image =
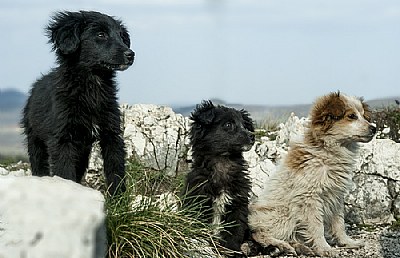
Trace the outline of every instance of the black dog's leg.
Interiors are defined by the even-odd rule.
[[[113,103],[109,103],[109,107],[106,111],[100,124],[100,142],[101,151],[104,163],[104,171],[109,193],[113,195],[118,191],[119,193],[125,191],[126,189],[124,181],[125,171],[125,155],[124,142],[122,138],[121,119],[121,115],[117,102]]]
[[[76,172],[75,168],[76,166],[77,154],[76,147],[70,142],[64,142],[62,143],[52,143],[49,146],[49,151],[51,171],[52,171],[54,175],[59,176],[63,178],[71,180],[76,182],[77,177],[76,176]]]
[[[125,155],[124,144],[123,140],[120,135],[113,133],[104,133],[100,140],[100,145],[104,162],[104,171],[106,179],[110,194],[114,194],[118,188],[118,192],[125,192],[125,185],[123,181],[125,173]]]
[[[84,175],[88,166],[89,161],[89,157],[91,149],[91,145],[90,145],[83,147],[82,145],[83,150],[80,152],[78,161],[76,164],[76,182],[79,183],[81,182]]]
[[[32,174],[36,176],[50,176],[49,163],[48,159],[49,157],[47,152],[47,148],[44,142],[38,138],[33,136],[27,136],[28,144],[27,144],[30,163],[31,163]]]

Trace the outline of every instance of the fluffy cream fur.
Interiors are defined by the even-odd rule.
[[[353,248],[362,246],[361,242],[355,241],[345,234],[344,215],[344,197],[351,179],[351,173],[353,169],[358,150],[358,142],[369,142],[376,132],[375,127],[370,124],[370,112],[367,105],[361,99],[344,95],[338,92],[329,94],[316,100],[311,111],[311,120],[302,141],[291,145],[287,155],[278,169],[271,177],[266,186],[264,192],[254,204],[250,206],[249,223],[255,240],[264,246],[272,245],[277,247],[281,253],[329,255],[333,250],[326,240],[324,234],[327,233],[332,236],[338,245]]]

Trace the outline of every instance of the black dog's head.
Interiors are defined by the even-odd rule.
[[[55,50],[60,64],[68,64],[68,62],[74,62],[74,66],[78,65],[82,67],[93,69],[118,70],[124,70],[131,66],[134,60],[134,53],[130,48],[130,37],[126,28],[120,21],[102,13],[90,11],[81,11],[79,12],[60,12],[55,14],[52,18],[52,20],[46,29],[47,34],[49,38],[49,42],[53,44],[53,50]]]
[[[255,140],[254,133],[254,127],[253,122],[246,110],[239,110],[222,106],[214,106],[211,101],[204,101],[199,105],[197,105],[190,118],[192,121],[190,132],[190,137],[194,153],[199,152],[218,155],[242,153],[244,151],[248,151],[253,145]]]

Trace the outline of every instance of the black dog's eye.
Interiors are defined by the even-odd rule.
[[[97,35],[98,38],[103,38],[103,39],[107,37],[106,33],[104,32],[98,32]]]
[[[358,119],[357,115],[353,113],[353,114],[348,115],[348,118],[352,120],[357,120]]]

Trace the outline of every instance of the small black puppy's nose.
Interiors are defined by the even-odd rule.
[[[134,52],[130,49],[129,49],[125,51],[124,54],[124,55],[128,61],[128,62],[132,62],[134,61],[135,53],[136,52]]]
[[[369,132],[370,130],[371,134],[375,134],[376,132],[376,127],[372,125],[369,126]]]
[[[251,133],[250,136],[251,141],[254,142],[255,142],[255,134],[253,133]]]

